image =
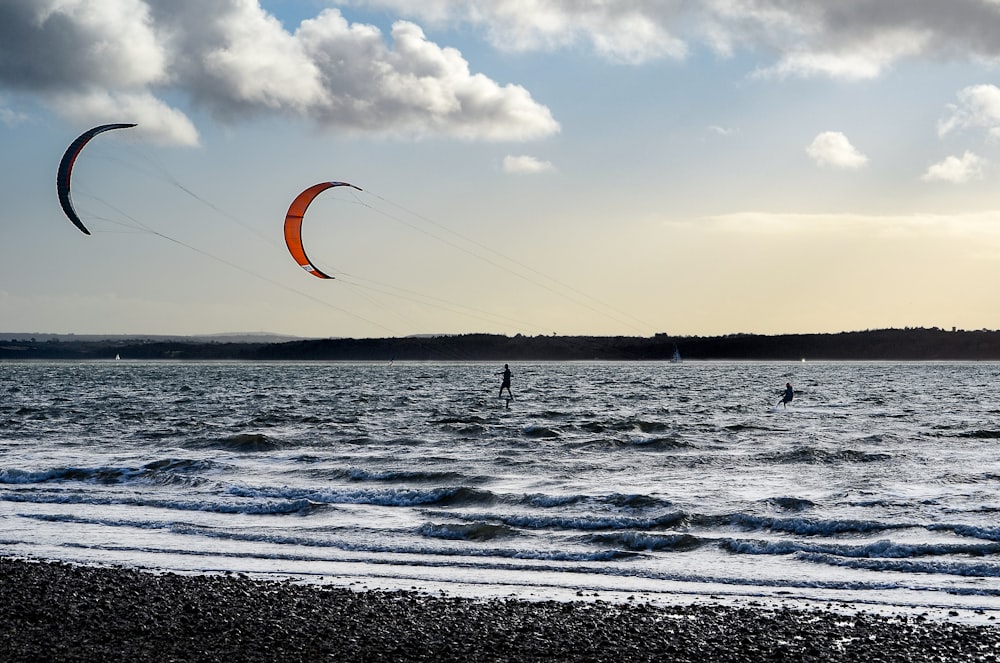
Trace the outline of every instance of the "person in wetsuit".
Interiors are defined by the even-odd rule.
[[[508,364],[505,364],[503,372],[497,374],[502,376],[502,382],[498,396],[502,396],[504,389],[507,390],[509,398],[513,399],[510,387],[511,383],[511,372]]]
[[[794,392],[791,384],[786,382],[786,388],[783,396],[781,400],[778,404],[784,405],[782,406],[787,408],[787,403],[792,401],[794,396]]]

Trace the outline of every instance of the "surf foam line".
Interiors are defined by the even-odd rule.
[[[844,544],[822,544],[781,541],[740,540],[728,538],[720,541],[720,546],[727,551],[740,554],[761,555],[783,555],[799,553],[813,554],[844,558],[895,559],[900,560],[934,556],[953,555],[983,556],[1000,554],[1000,544],[994,543],[976,544],[972,543],[936,544],[902,544],[887,540],[883,540],[868,544],[855,546]]]
[[[97,496],[90,494],[56,492],[54,493],[22,492],[7,492],[0,496],[0,500],[15,503],[54,504],[68,504],[102,506],[130,506],[180,511],[228,514],[264,515],[308,514],[319,510],[333,508],[331,504],[304,499],[288,500],[271,500],[264,502],[224,503],[201,501],[162,500],[124,496]],[[51,516],[54,520],[60,516]]]
[[[982,578],[993,578],[1000,577],[1000,564],[984,562],[974,563],[951,561],[868,559],[847,559],[826,554],[814,553],[801,553],[797,556],[806,561],[847,568],[877,571],[902,572],[913,574],[943,575]],[[1000,590],[990,590],[988,595],[1000,595]],[[951,587],[947,591],[952,592]]]
[[[585,515],[567,516],[551,516],[531,514],[513,514],[457,513],[435,512],[441,515],[468,521],[488,521],[499,522],[509,526],[525,529],[583,531],[625,529],[632,530],[665,529],[679,526],[687,521],[688,515],[683,512],[675,512],[647,518],[628,516],[589,516]]]
[[[139,467],[122,467],[110,466],[88,467],[66,467],[43,470],[23,470],[12,468],[0,470],[0,484],[21,485],[80,482],[107,485],[118,485],[131,483],[178,484],[195,486],[210,482],[210,480],[191,473],[211,471],[222,466],[214,461],[203,461],[183,459],[169,459],[149,463]]]
[[[572,551],[548,549],[504,548],[472,548],[459,545],[440,545],[440,537],[430,536],[431,542],[421,545],[410,544],[406,546],[379,544],[371,540],[360,543],[341,537],[325,537],[319,533],[314,537],[295,536],[263,531],[252,532],[224,531],[196,525],[166,521],[91,518],[68,515],[19,514],[20,517],[46,522],[166,531],[177,535],[256,544],[271,544],[279,546],[294,546],[314,549],[325,548],[344,552],[401,556],[433,556],[460,559],[475,558],[517,559],[544,562],[605,562],[630,559],[639,556],[634,552],[611,549],[591,551]],[[72,546],[105,549],[148,551],[146,547],[89,545],[78,543],[65,543]],[[173,553],[201,554],[201,550],[172,550]],[[216,554],[227,557],[231,552],[203,551],[205,555]],[[263,558],[291,558],[287,554],[277,553]],[[371,529],[371,535],[386,535],[386,531]],[[360,533],[355,529],[349,529],[354,534]],[[445,537],[445,541],[455,540]]]
[[[224,559],[252,559],[270,562],[278,561],[332,564],[356,563],[366,567],[424,568],[466,570],[481,572],[526,572],[538,577],[538,583],[523,579],[524,586],[551,586],[545,579],[553,574],[580,577],[614,577],[699,585],[708,584],[720,587],[790,590],[808,590],[841,591],[864,595],[850,597],[850,602],[858,603],[883,604],[870,598],[884,592],[904,591],[934,594],[945,593],[960,596],[999,597],[1000,590],[986,587],[942,587],[915,583],[902,586],[897,582],[814,580],[796,580],[739,578],[698,573],[658,572],[627,565],[609,565],[575,564],[573,560],[517,558],[506,560],[491,554],[488,560],[463,555],[460,560],[447,553],[440,554],[448,559],[427,556],[426,550],[409,552],[386,548],[385,553],[396,553],[384,558],[370,556],[383,551],[369,547],[343,551],[345,555],[290,553],[280,552],[266,553],[247,551],[184,550],[160,547],[146,547],[99,544],[88,547],[97,550]],[[493,584],[493,582],[466,578],[460,573],[449,573],[438,581],[460,584]],[[356,578],[372,577],[379,575],[373,571],[357,573]],[[327,575],[333,571],[314,569],[308,574]],[[269,571],[273,574],[302,575],[293,571]],[[656,592],[656,588],[644,588],[642,592]],[[76,543],[64,546],[79,547]]]

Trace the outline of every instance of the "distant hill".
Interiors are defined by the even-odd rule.
[[[174,342],[212,343],[216,342],[241,343],[277,343],[303,339],[303,337],[262,332],[228,333],[189,336],[185,335],[104,334],[68,334],[0,332],[0,342],[7,342],[15,340],[29,340],[39,342],[55,341],[62,342],[123,342],[127,341]]]
[[[0,359],[145,359],[306,361],[313,360],[439,361],[458,360],[521,361],[544,360],[668,360],[676,344],[684,360],[1000,360],[1000,331],[974,331],[915,328],[874,330],[825,334],[756,335],[740,334],[713,337],[657,335],[652,337],[542,336],[467,334],[422,337],[351,339],[301,339],[259,334],[200,337],[149,336],[139,337],[0,334]]]

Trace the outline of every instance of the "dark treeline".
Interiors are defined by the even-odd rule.
[[[251,360],[374,360],[378,361],[449,360],[526,361],[535,360],[669,360],[676,345],[685,360],[1000,360],[1000,331],[952,331],[918,328],[875,330],[826,334],[759,335],[741,334],[711,337],[658,335],[651,337],[540,336],[473,334],[426,337],[297,340],[278,342],[221,342],[198,339],[85,339],[50,338],[45,340],[28,338],[0,341],[0,359],[114,359],[117,354],[123,359]]]

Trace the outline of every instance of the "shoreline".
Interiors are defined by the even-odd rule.
[[[257,580],[241,574],[178,575],[121,567],[104,567],[0,557],[0,661],[168,660],[287,661],[343,660],[392,661],[727,661],[996,661],[1000,660],[1000,625],[971,625],[910,614],[882,615],[873,612],[723,604],[709,601],[666,605],[631,602],[528,600],[509,598],[475,599],[433,595],[413,591],[355,590],[339,586],[304,584],[289,580]]]
[[[675,361],[675,351],[686,360],[779,361],[1000,361],[1000,331],[927,328],[906,328],[827,333],[792,333],[776,335],[741,333],[718,336],[682,336],[659,333],[649,336],[534,336],[469,333],[377,338],[250,339],[164,336],[97,336],[0,334],[0,359],[26,360],[33,359],[113,360],[118,356],[125,360],[345,361],[489,361],[493,362],[570,361]]]

